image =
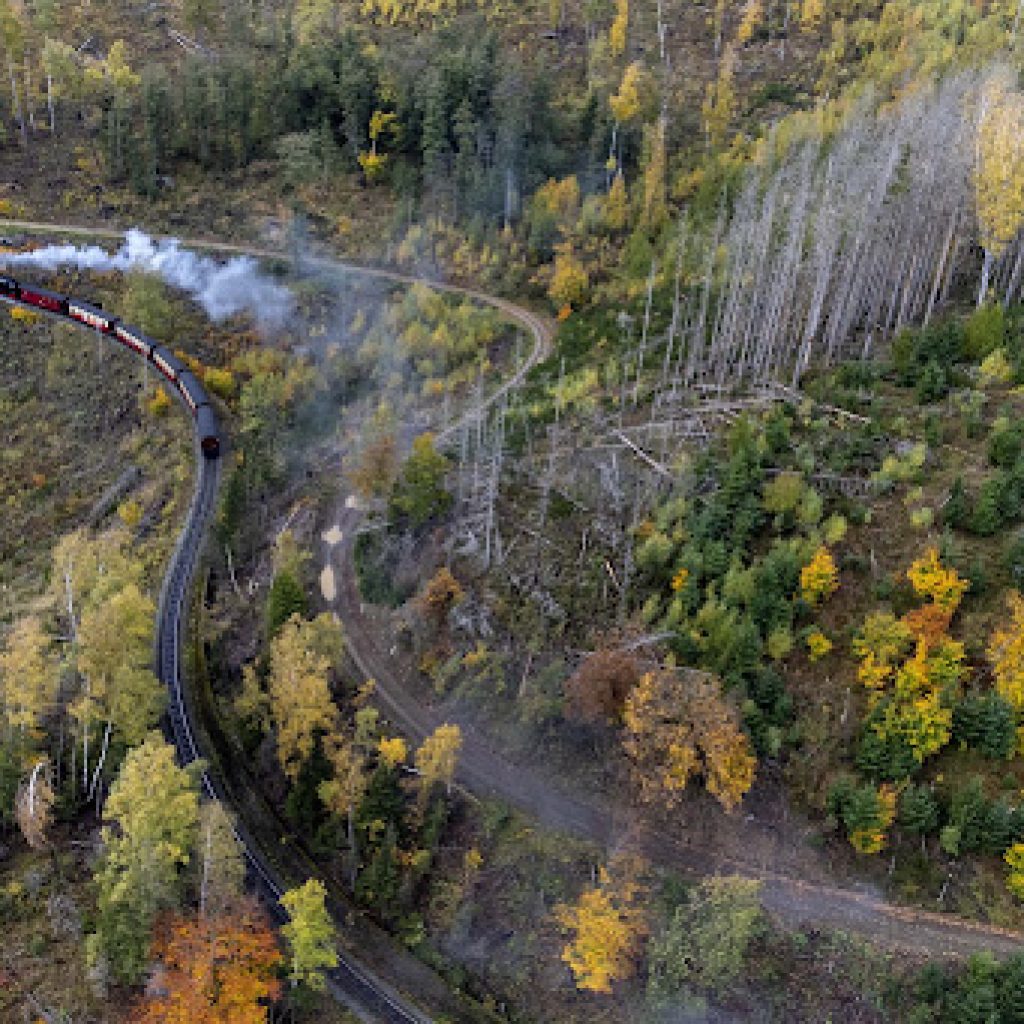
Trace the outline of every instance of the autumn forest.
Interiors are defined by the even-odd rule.
[[[0,1021],[79,1024],[718,1021],[1012,1024],[1024,1010],[1024,0],[0,0]]]

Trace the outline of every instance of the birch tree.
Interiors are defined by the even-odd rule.
[[[290,951],[289,977],[294,985],[304,984],[315,990],[323,990],[325,986],[325,971],[338,965],[335,928],[325,906],[326,890],[322,882],[311,879],[299,887],[288,891],[281,897],[281,903],[289,916],[289,921],[280,928]]]
[[[276,730],[278,759],[285,774],[294,782],[312,753],[320,735],[333,733],[336,727],[338,712],[331,696],[329,681],[330,675],[341,654],[342,644],[340,629],[330,616],[322,615],[309,623],[294,615],[282,627],[271,644],[268,687],[271,714]]]
[[[237,905],[244,892],[245,868],[241,846],[234,830],[234,823],[230,814],[218,800],[210,800],[202,805],[199,815],[195,858],[199,874],[199,914],[204,917],[221,917]]]
[[[1001,75],[987,85],[981,96],[981,112],[977,132],[977,164],[975,170],[975,181],[978,217],[984,254],[984,260],[978,296],[978,306],[987,298],[993,262],[1004,254],[1017,237],[1024,222],[1024,97]]]
[[[104,959],[116,977],[127,983],[136,983],[146,967],[151,926],[158,912],[174,906],[179,898],[179,869],[188,862],[195,844],[199,794],[192,774],[176,765],[174,749],[155,731],[127,755],[104,807],[104,817],[110,824],[103,829],[104,852],[95,876],[99,894],[96,932],[88,938],[87,951],[93,964]]]
[[[443,783],[450,794],[457,763],[458,755],[462,745],[462,735],[459,726],[446,723],[437,727],[433,733],[425,739],[415,754],[415,764],[419,774],[420,801],[425,804],[435,783]]]
[[[128,746],[138,744],[159,718],[166,703],[166,692],[151,670],[155,606],[149,598],[142,594],[136,584],[132,583],[84,612],[79,632],[77,665],[84,681],[82,690],[71,706],[71,712],[81,725],[83,736],[83,785],[88,777],[89,765],[87,737],[94,721],[103,722],[102,746],[89,787],[89,796],[93,793],[103,770],[112,732],[117,734]]]
[[[57,687],[56,665],[50,650],[51,643],[38,618],[29,617],[19,621],[8,637],[4,649],[0,654],[0,704],[7,727],[23,737],[33,737],[41,726],[44,714],[55,698]]]
[[[355,814],[369,784],[370,778],[365,756],[353,740],[333,734],[325,739],[325,752],[332,769],[332,777],[319,785],[318,794],[328,811],[346,821],[350,863],[350,885],[355,890],[359,861],[355,823]]]

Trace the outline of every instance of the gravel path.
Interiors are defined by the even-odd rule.
[[[1024,950],[1024,935],[946,915],[893,906],[876,891],[837,887],[820,878],[797,877],[782,869],[793,860],[806,868],[806,856],[794,856],[794,842],[737,815],[729,819],[706,808],[696,821],[682,823],[670,834],[645,822],[635,810],[594,794],[569,793],[534,764],[514,763],[477,727],[465,730],[458,775],[460,783],[477,794],[501,798],[550,828],[585,837],[613,850],[627,841],[657,863],[695,873],[733,872],[763,879],[765,907],[788,925],[849,931],[885,948],[934,956],[962,956],[985,949],[1003,955]],[[337,592],[333,600],[326,599],[344,623],[349,651],[362,676],[377,680],[377,699],[392,720],[416,742],[452,716],[425,705],[397,668],[386,645],[384,623],[362,607],[352,569],[351,539],[362,514],[348,501],[324,541],[323,565]],[[532,312],[471,289],[431,282],[431,287],[476,298],[504,311],[534,334],[535,348],[520,370],[485,401],[486,407],[519,385],[531,367],[548,353],[552,332],[549,324]],[[120,238],[120,231],[0,220],[0,226],[15,230],[55,231],[95,238]],[[247,246],[186,238],[183,244],[212,251],[280,259],[280,253]],[[366,269],[385,279],[411,284],[415,277],[324,258],[310,261],[315,264]],[[438,435],[443,440],[480,410],[472,410]],[[746,847],[751,856],[738,858],[734,851]]]

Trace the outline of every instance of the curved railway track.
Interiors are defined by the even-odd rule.
[[[184,625],[192,581],[200,558],[206,527],[215,505],[219,479],[220,461],[203,457],[198,431],[195,435],[196,484],[188,513],[164,576],[159,601],[155,635],[155,672],[168,691],[167,731],[183,767],[202,758],[182,671]],[[326,977],[331,994],[364,1021],[386,1024],[431,1024],[431,1020],[375,975],[369,967],[340,947],[338,965]],[[234,831],[243,853],[250,882],[278,925],[287,922],[287,914],[279,901],[285,890],[279,876],[241,820],[236,820]],[[228,804],[223,786],[213,773],[205,769],[200,780],[204,796]],[[0,299],[5,304],[24,307],[66,323],[82,327],[78,321],[5,296]],[[179,392],[173,391],[181,406],[192,415]],[[330,908],[336,921],[342,916],[337,905]]]
[[[181,763],[186,765],[202,758],[195,736],[193,719],[182,678],[181,658],[184,622],[193,577],[201,553],[206,524],[214,508],[219,476],[219,462],[203,458],[197,447],[197,474],[195,491],[185,524],[165,574],[159,605],[156,636],[156,671],[169,693],[169,729]],[[423,1024],[429,1020],[390,989],[364,965],[343,950],[339,950],[339,962],[328,978],[333,995],[364,1019],[397,1024]],[[242,848],[250,880],[278,924],[286,923],[287,915],[279,902],[284,890],[274,870],[260,851],[257,843],[240,821],[236,821],[235,834]],[[205,797],[228,803],[218,779],[207,769],[200,778]]]

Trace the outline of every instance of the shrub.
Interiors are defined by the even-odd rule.
[[[211,367],[204,370],[203,381],[209,391],[225,400],[229,400],[234,397],[236,388],[234,377],[230,370]]]
[[[825,522],[823,528],[823,534],[826,545],[833,546],[842,542],[845,538],[848,528],[848,524],[846,518],[839,514],[832,514]]]
[[[833,649],[833,642],[820,629],[815,628],[806,636],[806,644],[808,649],[810,661],[815,662],[826,656]]]
[[[794,512],[799,505],[803,496],[805,487],[802,476],[798,473],[789,471],[778,474],[766,482],[763,489],[763,503],[766,511],[773,514],[785,514]]]
[[[911,510],[910,515],[910,525],[916,529],[929,530],[933,524],[934,518],[934,514],[931,508],[924,507]]]
[[[162,387],[158,386],[150,398],[146,400],[145,405],[146,410],[151,416],[158,417],[166,413],[169,409],[171,405],[171,401],[166,391]]]
[[[294,614],[305,615],[308,609],[306,595],[300,583],[291,572],[283,571],[275,575],[268,595],[266,616],[268,635],[273,636],[282,625]]]
[[[979,371],[979,379],[982,386],[1001,385],[1009,384],[1014,379],[1014,369],[1007,357],[1004,349],[998,348],[982,361]]]
[[[991,464],[1005,469],[1011,468],[1019,458],[1024,448],[1024,437],[1019,427],[1013,424],[1006,418],[1000,417],[994,424],[988,447],[988,459]]]
[[[1003,489],[1003,480],[997,476],[986,481],[979,494],[970,521],[970,528],[972,532],[982,536],[990,536],[996,533],[1004,521],[1001,509]]]
[[[652,573],[665,567],[674,554],[675,546],[670,537],[659,531],[655,531],[643,541],[637,550],[636,555],[637,566],[643,571]]]
[[[769,634],[766,641],[766,650],[770,658],[774,661],[782,661],[789,655],[793,647],[793,637],[791,632],[786,626],[781,626],[772,630]]]
[[[950,386],[949,375],[947,369],[933,358],[927,362],[917,379],[915,387],[915,394],[919,404],[924,405],[940,400],[948,394]]]
[[[979,362],[1004,344],[1006,336],[1006,318],[1002,307],[998,302],[981,306],[965,322],[963,334],[963,354],[973,362]]]
[[[567,718],[586,723],[605,722],[611,724],[620,722],[626,699],[641,677],[642,667],[635,655],[628,651],[604,649],[590,655],[567,681],[565,688],[565,713]]]
[[[117,509],[117,514],[122,521],[129,529],[133,530],[138,526],[142,519],[144,510],[138,501],[129,499],[119,505]]]

